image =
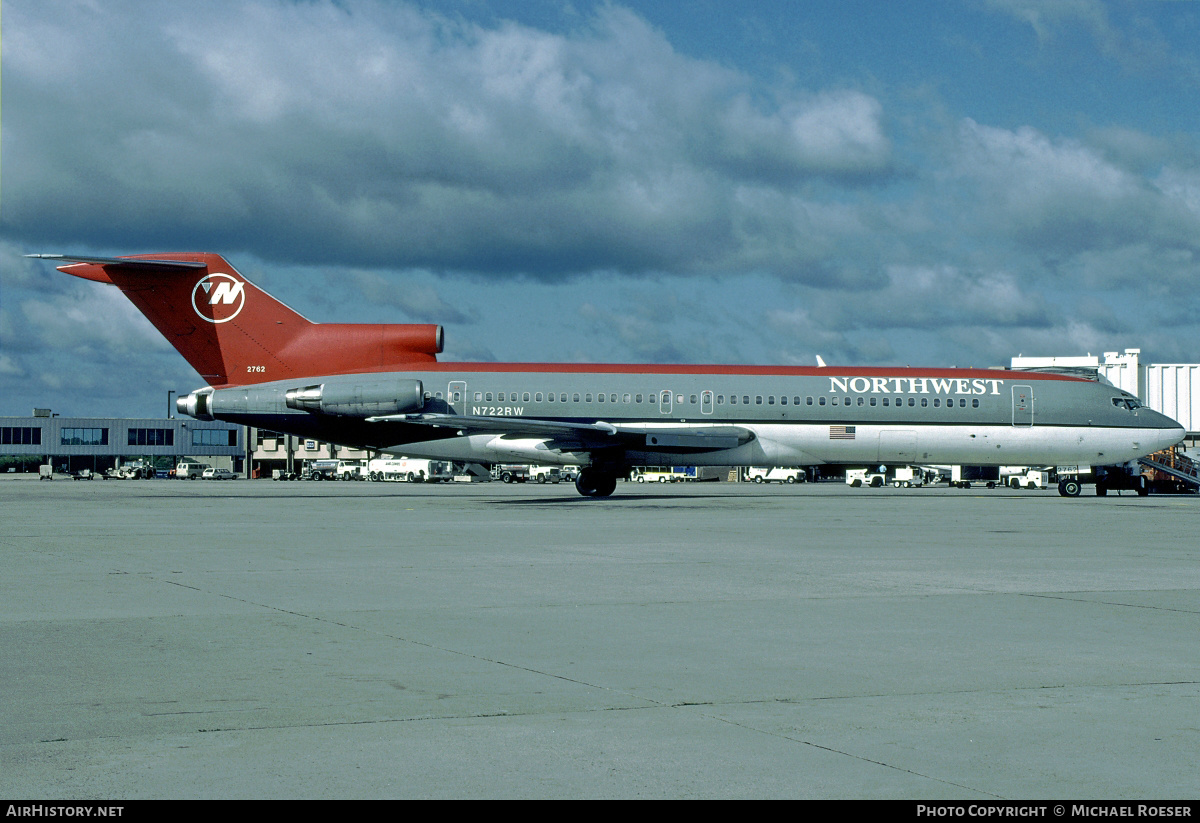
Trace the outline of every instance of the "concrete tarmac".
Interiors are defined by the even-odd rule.
[[[655,486],[621,483],[608,501],[581,499],[571,486],[56,480],[4,479],[0,489],[0,797],[37,799],[232,798],[661,798],[1162,799],[1200,796],[1200,498],[1132,495],[1065,499],[1052,491],[852,489],[840,483],[788,487],[722,483]]]

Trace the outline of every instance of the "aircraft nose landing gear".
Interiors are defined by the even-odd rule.
[[[1074,479],[1059,480],[1058,487],[1059,494],[1065,497],[1076,497],[1080,495],[1081,489],[1081,485],[1079,481]]]

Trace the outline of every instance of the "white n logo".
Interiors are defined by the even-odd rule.
[[[192,303],[195,313],[204,320],[218,324],[227,322],[235,318],[244,307],[246,297],[243,282],[226,273],[213,273],[202,277],[195,285],[192,292]]]
[[[213,289],[209,303],[211,305],[216,305],[220,302],[229,305],[239,298],[242,294],[244,283],[240,282],[231,283],[230,281],[222,281]]]

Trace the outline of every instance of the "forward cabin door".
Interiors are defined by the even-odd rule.
[[[1012,425],[1016,427],[1032,427],[1034,420],[1034,397],[1031,385],[1013,385],[1012,390]]]

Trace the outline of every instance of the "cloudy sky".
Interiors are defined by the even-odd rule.
[[[203,382],[114,288],[70,278],[23,254],[39,252],[113,255],[211,250],[315,322],[442,322],[448,360],[746,363],[967,366],[1005,365],[1013,355],[1077,355],[1139,347],[1145,362],[1197,362],[1200,353],[1200,3],[1001,0],[782,2],[549,2],[545,0],[209,0],[193,4],[114,0],[8,0],[3,4],[0,172],[0,414],[28,415],[35,405],[66,415],[162,416],[168,390],[187,392]]]

